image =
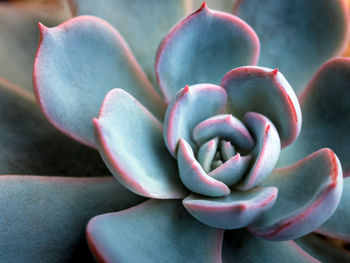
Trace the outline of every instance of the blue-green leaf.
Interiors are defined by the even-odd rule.
[[[249,24],[257,33],[261,42],[261,53],[259,65],[269,67],[278,67],[292,85],[297,94],[301,91],[318,68],[327,60],[334,56],[342,54],[349,37],[349,20],[348,7],[345,0],[320,0],[316,1],[294,0],[274,1],[276,0],[245,0],[243,1],[237,1],[235,5],[235,13]]]
[[[183,204],[190,214],[203,223],[215,228],[230,229],[235,229],[245,227],[249,225],[257,219],[264,212],[268,213],[268,211],[274,204],[276,200],[278,190],[274,187],[261,188],[256,188],[246,191],[232,190],[228,196],[214,198],[201,196],[195,194],[191,194],[183,200]]]
[[[52,263],[73,262],[91,262],[85,238],[85,227],[90,218],[99,214],[122,210],[139,203],[143,200],[119,185],[113,177],[97,178],[83,178],[24,176],[9,176],[1,175],[0,180],[0,205],[1,209],[0,218],[0,230],[1,234],[0,245],[0,262]]]
[[[322,149],[291,166],[274,170],[274,172],[262,182],[262,186],[273,186],[277,187],[279,192],[277,200],[275,204],[269,212],[264,214],[255,222],[249,228],[252,232],[265,239],[278,241],[295,239],[307,234],[319,227],[333,214],[337,207],[341,197],[343,186],[343,179],[341,166],[339,161],[335,154],[329,149]]]
[[[294,263],[316,263],[318,261],[304,251],[292,241],[277,242],[264,240],[253,235],[244,229],[225,231],[222,252],[222,263],[234,263],[238,262],[243,263],[267,263],[265,262],[274,263],[279,263],[283,262]]]
[[[96,116],[103,100],[108,91],[114,88],[121,88],[126,90],[138,99],[161,120],[165,111],[165,104],[154,89],[136,61],[122,36],[110,25],[100,18],[88,16],[81,16],[70,20],[54,28],[47,28],[41,25],[41,40],[35,60],[33,77],[35,90],[39,104],[46,116],[52,124],[65,133],[81,142],[96,148],[91,119]]]
[[[98,152],[71,139],[62,134],[49,124],[42,115],[34,99],[30,93],[0,79],[0,121],[1,125],[0,140],[0,174],[26,174],[45,175],[68,176],[101,176],[108,175],[109,172],[99,155]]]
[[[90,246],[96,258],[103,262],[121,262],[130,263],[141,262],[145,263],[162,262],[176,263],[183,262],[220,262],[223,231],[208,227],[192,217],[183,207],[180,201],[174,200],[150,200],[130,209],[115,213],[106,214],[93,218],[89,223],[87,229],[87,235]]]
[[[349,134],[350,120],[350,58],[336,58],[329,61],[322,66],[299,98],[303,115],[303,126],[298,139],[292,145],[281,152],[281,158],[279,165],[286,165],[299,160],[319,149],[325,147],[332,149],[340,159],[343,169],[345,175],[350,174],[350,157],[349,144],[350,138]]]
[[[239,66],[256,64],[259,53],[259,41],[254,31],[242,20],[230,14],[211,10],[210,11],[204,2],[201,8],[176,24],[160,44],[157,54],[156,63],[156,73],[160,87],[167,101],[171,101],[177,91],[187,85],[192,85],[200,83],[208,83],[219,84],[223,76],[231,69]]]
[[[101,154],[110,170],[120,183],[134,192],[141,195],[153,198],[181,198],[185,196],[187,192],[181,182],[179,177],[175,158],[174,160],[167,150],[163,140],[161,123],[142,105],[128,93],[120,89],[116,89],[109,92],[102,105],[98,119],[94,119],[96,134],[96,140]]]

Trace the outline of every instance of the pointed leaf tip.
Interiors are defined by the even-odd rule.
[[[183,94],[187,94],[190,90],[188,85],[186,85],[183,91]]]
[[[234,8],[234,13],[249,24],[256,31],[260,38],[261,42],[261,53],[259,64],[268,67],[279,67],[288,80],[292,85],[293,89],[298,93],[305,87],[309,79],[324,62],[332,57],[340,55],[344,48],[344,44],[348,42],[349,32],[349,16],[348,7],[345,0],[321,0],[316,2],[300,0],[282,1],[267,0],[263,1],[255,0],[245,0],[243,1],[235,1]],[[293,41],[290,41],[290,36],[293,36]]]
[[[177,91],[186,84],[192,85],[198,83],[208,83],[219,84],[222,77],[227,71],[238,66],[256,64],[257,62],[260,48],[259,39],[253,30],[242,20],[237,17],[227,13],[211,11],[204,2],[200,8],[196,11],[176,24],[164,38],[159,46],[157,53],[155,66],[158,83],[167,101],[171,101],[174,97]],[[220,34],[217,33],[219,29]]]
[[[164,128],[163,133],[165,142],[170,153],[175,157],[176,155],[176,147],[180,138],[185,139],[191,146],[195,147],[195,143],[192,138],[191,132],[198,123],[210,117],[219,113],[223,108],[226,103],[226,92],[222,87],[210,84],[199,84],[188,87],[188,89],[192,95],[187,97],[184,91],[187,88],[184,88],[177,93],[175,98],[168,107],[164,122]],[[201,111],[195,110],[199,108],[203,108]],[[187,114],[194,112],[196,114]],[[201,106],[206,105],[206,108]]]
[[[40,43],[34,60],[33,75],[34,88],[38,103],[47,118],[54,126],[67,135],[78,141],[94,148],[96,147],[91,119],[96,115],[106,94],[116,85],[122,87],[135,97],[158,118],[163,120],[163,112],[165,105],[162,99],[158,96],[135,59],[122,36],[109,24],[100,18],[89,16],[80,16],[71,19],[56,27],[50,29],[39,23],[41,34]],[[48,32],[50,37],[46,37],[45,32]],[[72,75],[71,69],[76,69]]]
[[[225,75],[220,85],[226,89],[230,108],[229,112],[234,112],[236,117],[241,117],[247,112],[255,112],[263,114],[273,122],[278,130],[283,148],[291,144],[298,137],[301,127],[302,119],[300,106],[297,98],[292,88],[281,72],[276,69],[252,66],[244,66],[232,70]],[[256,99],[258,93],[259,100]]]
[[[208,11],[209,9],[206,2],[204,1],[200,7],[191,14],[189,15],[193,15],[198,14],[204,11]]]
[[[38,26],[41,34],[45,33],[49,28],[45,26],[45,25],[40,22],[38,22]]]
[[[204,1],[198,11],[200,11],[206,8],[208,8],[207,5],[206,1]]]

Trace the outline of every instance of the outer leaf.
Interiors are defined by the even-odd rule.
[[[160,41],[177,21],[189,13],[192,9],[192,5],[191,0],[136,0],[131,1],[125,0],[105,0],[102,5],[99,1],[87,0],[70,0],[74,15],[92,15],[100,17],[106,20],[114,26],[121,34],[125,38],[140,64],[149,78],[155,83],[154,65],[155,55]]]
[[[106,163],[113,174],[125,187],[138,194],[149,197],[156,198],[180,198],[185,196],[187,192],[180,181],[175,161],[168,152],[164,144],[162,136],[162,126],[159,122],[150,112],[128,93],[120,89],[115,89],[108,93],[102,105],[98,119],[94,119],[96,134],[96,138],[99,150]]]
[[[215,228],[230,229],[235,229],[245,227],[249,225],[263,213],[270,209],[276,201],[278,189],[274,187],[269,187],[267,188],[256,188],[246,191],[233,191],[228,195],[224,197],[210,198],[192,194],[183,200],[183,204],[190,214],[203,223]]]
[[[268,67],[278,67],[292,85],[296,93],[300,92],[322,63],[334,56],[342,54],[349,37],[349,17],[347,4],[345,4],[346,0],[324,0],[314,1],[294,0],[280,1],[268,0],[264,1],[256,0],[244,0],[242,1],[237,1],[235,7],[235,13],[249,24],[256,30],[261,42],[261,54],[259,64]]]
[[[35,5],[32,3],[27,4],[21,3],[15,5],[4,2],[0,2],[0,36],[1,40],[0,51],[0,60],[3,64],[0,68],[0,76],[5,78],[14,83],[20,87],[32,92],[33,88],[32,83],[32,72],[35,53],[37,48],[39,32],[37,24],[40,20],[50,26],[54,26],[69,18],[69,15],[61,7],[53,4],[39,5]]]
[[[63,135],[55,129],[45,120],[30,93],[19,88],[0,79],[0,122],[1,126],[0,131],[0,174],[26,174],[49,175],[72,176],[99,176],[109,174],[97,151],[80,144]]]
[[[155,91],[137,63],[124,40],[114,28],[103,20],[95,17],[84,16],[69,20],[57,27],[51,29],[41,26],[41,40],[35,60],[33,77],[35,90],[38,101],[47,118],[60,130],[81,142],[94,147],[95,143],[91,119],[96,116],[103,100],[108,91],[114,88],[123,88],[137,98],[158,117],[162,118],[165,108],[165,104]]]
[[[267,262],[272,263],[278,263],[283,262],[294,263],[319,262],[316,259],[309,255],[292,241],[276,242],[267,241],[259,238],[253,235],[244,229],[239,230],[225,231],[222,252],[222,263],[232,263],[236,262],[245,263],[263,263]]]
[[[156,73],[160,87],[166,99],[169,101],[173,98],[178,90],[186,85],[191,85],[199,83],[208,83],[219,84],[222,77],[227,71],[238,66],[256,64],[259,52],[259,41],[254,31],[244,22],[238,18],[227,13],[212,11],[203,3],[202,7],[192,14],[175,25],[161,43],[157,53],[156,62]]]
[[[322,262],[331,263],[350,262],[350,255],[349,251],[337,245],[333,244],[327,240],[323,240],[319,237],[313,234],[310,234],[302,238],[295,240],[296,243],[305,251]]]
[[[297,163],[289,167],[275,170],[268,178],[263,181],[263,186],[274,186],[278,188],[279,192],[278,198],[274,206],[268,213],[264,214],[254,223],[250,226],[250,230],[257,235],[263,238],[271,240],[286,240],[295,239],[307,234],[322,225],[334,212],[337,207],[340,200],[343,186],[342,170],[338,159],[334,153],[328,149],[323,149],[316,152]]]
[[[323,147],[328,147],[335,151],[339,158],[342,164],[344,175],[350,174],[350,155],[349,146],[350,108],[350,58],[335,58],[324,64],[319,70],[300,97],[301,104],[304,122],[303,128],[297,141],[281,153],[281,158],[280,165],[285,165],[297,161],[316,150]]]
[[[302,121],[301,112],[298,100],[292,88],[284,77],[277,69],[273,70],[268,68],[249,66],[251,67],[242,67],[232,70],[225,75],[220,85],[226,89],[228,96],[229,111],[239,118],[243,117],[245,113],[250,111],[260,113],[268,118],[273,122],[277,129],[281,139],[282,147],[286,147],[296,139],[300,131]]]
[[[316,232],[338,239],[343,240],[350,243],[350,228],[349,223],[350,213],[349,209],[350,205],[350,178],[344,178],[344,188],[342,196],[339,205],[334,213],[320,228],[316,230]]]
[[[0,262],[54,263],[69,262],[91,262],[84,235],[86,224],[90,218],[101,213],[116,211],[127,208],[140,202],[141,198],[133,194],[122,187],[112,177],[104,178],[70,178],[26,176],[0,176],[0,205],[1,209],[0,220],[0,230],[1,234],[0,245]]]
[[[257,113],[250,112],[245,115],[243,120],[247,127],[251,132],[256,142],[255,146],[251,153],[253,157],[252,165],[250,171],[244,178],[236,187],[242,190],[247,190],[252,188],[256,186],[270,174],[275,167],[279,156],[280,150],[280,139],[277,131],[274,125],[269,119],[262,115]]]
[[[183,139],[180,139],[179,141],[177,157],[178,162],[179,172],[181,180],[186,187],[193,192],[203,195],[207,196],[218,197],[228,195],[230,192],[229,188],[223,183],[213,178],[206,173],[203,169],[200,164],[196,159],[190,145]]]
[[[178,92],[175,99],[171,103],[167,109],[164,122],[164,140],[167,147],[171,154],[175,157],[176,155],[176,149],[179,139],[182,138],[186,140],[194,150],[196,148],[196,144],[192,137],[192,133],[195,126],[202,121],[221,112],[226,104],[226,93],[224,89],[219,86],[208,84],[199,84],[189,87],[187,86],[179,91]]]
[[[89,223],[87,229],[87,236],[90,247],[96,258],[101,262],[146,262],[167,262],[171,263],[186,262],[221,262],[221,246],[223,231],[208,227],[199,222],[187,213],[179,201],[150,200],[140,205],[121,212],[102,215],[94,218]]]

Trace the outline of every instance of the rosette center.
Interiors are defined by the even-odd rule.
[[[185,139],[180,139],[177,156],[181,180],[188,189],[195,193],[203,195],[215,197],[224,196],[230,194],[232,188],[239,190],[248,190],[256,186],[271,172],[277,161],[280,149],[280,142],[277,131],[273,124],[264,116],[260,114],[251,112],[245,115],[242,122],[230,114],[217,115],[204,120],[196,125],[192,131],[192,138],[196,145],[195,147],[191,146]]]
[[[254,145],[254,140],[245,126],[242,122],[230,114],[224,114],[209,118],[196,125],[193,131],[193,138],[198,147],[197,158],[203,169],[211,177],[224,183],[228,186],[231,186],[239,181],[246,172],[250,164],[251,156],[246,154],[250,152]]]

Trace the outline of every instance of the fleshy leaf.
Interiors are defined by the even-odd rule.
[[[94,119],[96,138],[99,150],[108,167],[119,182],[132,191],[141,195],[153,198],[180,198],[185,196],[186,192],[179,178],[175,160],[171,156],[168,152],[164,144],[162,134],[162,125],[148,110],[129,94],[123,90],[119,89],[115,89],[108,93],[102,105],[98,119]]]
[[[15,5],[12,3],[0,2],[0,36],[1,40],[0,51],[0,60],[3,64],[0,68],[0,75],[22,88],[23,88],[31,92],[33,91],[32,80],[32,71],[34,58],[37,47],[39,33],[38,26],[38,22],[41,21],[51,26],[54,26],[62,22],[66,19],[70,18],[68,13],[60,6],[54,4],[48,3],[45,5],[35,5],[30,1],[29,5],[22,2]]]
[[[322,63],[334,56],[342,54],[349,37],[349,19],[348,8],[344,0],[322,0],[316,1],[292,0],[279,1],[271,0],[259,1],[261,0],[245,0],[243,1],[237,1],[235,5],[235,13],[253,27],[257,33],[261,42],[261,53],[259,61],[260,65],[268,67],[278,67],[292,85],[297,94],[300,92]]]
[[[1,125],[0,142],[0,174],[28,174],[45,175],[68,176],[101,176],[108,175],[109,172],[99,155],[98,152],[86,146],[80,144],[63,135],[49,124],[42,115],[39,108],[36,104],[32,94],[9,83],[0,78],[0,121]]]
[[[315,231],[324,235],[334,238],[343,240],[350,243],[350,225],[349,223],[350,213],[349,209],[350,205],[350,178],[344,178],[343,193],[339,204],[334,214],[319,228]]]
[[[252,223],[255,220],[264,212],[270,209],[274,204],[276,200],[278,190],[274,187],[269,187],[267,188],[256,188],[246,191],[233,191],[228,195],[224,197],[213,198],[209,198],[192,194],[183,200],[183,204],[190,214],[203,223],[215,228],[230,229],[235,229],[245,227]]]
[[[275,242],[264,240],[253,235],[244,229],[225,231],[222,252],[222,263],[234,263],[238,262],[243,263],[263,263],[267,262],[272,263],[279,263],[283,262],[294,263],[314,263],[318,262],[317,260],[308,254],[292,241]]]
[[[322,262],[329,263],[350,262],[350,252],[344,248],[343,248],[336,244],[334,244],[328,240],[323,240],[318,236],[314,234],[310,234],[306,236],[296,240],[295,241],[302,249],[308,253]]]
[[[119,185],[113,177],[95,178],[79,178],[32,176],[9,176],[1,175],[0,180],[0,187],[1,191],[0,202],[1,211],[0,218],[0,229],[1,233],[0,246],[0,262],[25,262],[29,263],[48,262],[56,263],[67,262],[92,262],[84,236],[86,224],[90,218],[98,214],[122,210],[139,203],[143,200]]]
[[[161,262],[177,263],[180,262],[220,262],[221,258],[221,248],[223,231],[205,226],[192,217],[183,207],[180,201],[174,200],[150,200],[130,209],[115,213],[106,214],[93,218],[89,223],[87,229],[88,242],[93,253],[100,262],[142,262],[146,263]]]
[[[263,186],[274,186],[278,188],[279,194],[276,203],[268,213],[264,214],[255,222],[250,226],[250,230],[255,234],[263,238],[271,240],[286,240],[295,239],[307,234],[322,225],[334,212],[337,207],[341,197],[343,185],[342,170],[338,159],[334,153],[329,149],[321,149],[297,163],[289,167],[277,169],[266,179],[262,183]]]
[[[240,182],[236,187],[242,190],[247,190],[252,188],[256,186],[271,173],[273,169],[274,169],[278,159],[281,147],[280,140],[278,133],[274,125],[269,119],[262,115],[257,113],[249,112],[244,117],[243,121],[248,129],[249,129],[254,138],[256,143],[254,148],[251,153],[253,157],[252,165],[249,174],[246,175],[241,183]]]
[[[175,98],[168,107],[166,113],[164,123],[164,140],[169,151],[175,158],[176,154],[176,149],[179,139],[182,138],[186,140],[194,150],[196,148],[196,144],[192,138],[192,132],[195,126],[202,121],[221,112],[226,104],[226,93],[224,89],[219,86],[208,84],[199,84],[192,86],[187,86],[179,91],[178,92]]]
[[[119,33],[105,21],[96,17],[82,16],[70,20],[54,28],[47,28],[41,25],[41,38],[34,64],[34,71],[33,75],[35,92],[39,103],[44,113],[51,123],[66,134],[85,144],[95,147],[95,143],[91,119],[97,115],[104,97],[110,89],[117,88],[125,89],[161,119],[165,110],[165,104],[156,92],[137,63],[126,43]]]
[[[190,15],[175,25],[161,43],[158,50],[156,60],[156,72],[159,85],[165,97],[168,101],[172,100],[178,90],[186,85],[191,85],[199,83],[208,83],[219,84],[222,77],[227,71],[238,66],[256,64],[259,53],[259,41],[255,33],[245,22],[230,14],[222,12],[211,11],[204,2],[200,9]]]
[[[194,127],[192,136],[195,141],[199,145],[211,138],[216,137],[222,138],[231,141],[238,150],[238,151],[246,153],[254,147],[254,141],[249,132],[241,121],[236,118],[230,114],[224,114],[218,115],[207,119],[201,122]]]
[[[241,180],[243,176],[249,167],[251,159],[250,155],[245,156],[241,156],[238,152],[236,155],[232,157],[224,163],[219,166],[210,172],[209,175],[215,179],[224,183],[228,186],[231,186]]]
[[[121,34],[125,38],[140,64],[149,78],[155,82],[154,65],[155,55],[159,44],[162,39],[175,23],[190,12],[191,8],[191,1],[185,0],[168,0],[164,1],[154,0],[135,0],[131,1],[125,0],[112,0],[104,1],[102,5],[99,1],[89,0],[71,0],[74,15],[92,15],[100,17],[112,24]]]
[[[282,151],[279,165],[286,165],[297,161],[320,148],[327,147],[331,148],[338,156],[343,167],[344,175],[350,174],[350,166],[349,135],[350,119],[349,115],[350,111],[350,58],[335,58],[322,66],[302,94],[301,93],[300,101],[302,109],[304,122],[302,130],[298,139],[289,147]]]
[[[200,164],[196,159],[190,146],[184,139],[180,139],[179,141],[177,157],[178,162],[179,172],[181,180],[186,187],[193,192],[204,195],[208,196],[217,197],[226,195],[230,193],[229,188],[223,183],[209,176],[203,169]]]
[[[212,164],[212,168],[213,170],[217,168],[223,164],[224,163],[220,160],[214,160]]]
[[[223,159],[225,161],[229,160],[232,157],[237,153],[236,149],[233,147],[230,141],[221,140],[220,143],[220,152]]]
[[[276,127],[279,133],[281,139],[282,147],[286,147],[296,139],[300,131],[302,120],[300,106],[297,98],[292,88],[282,74],[277,69],[273,70],[268,68],[251,66],[247,66],[231,70],[224,77],[220,85],[226,89],[228,96],[228,101],[229,111],[238,118],[242,118],[247,111],[261,113],[272,121]]]
[[[214,138],[200,146],[197,156],[198,161],[202,167],[205,172],[210,172],[211,168],[212,160],[213,162],[218,146],[218,138]]]

